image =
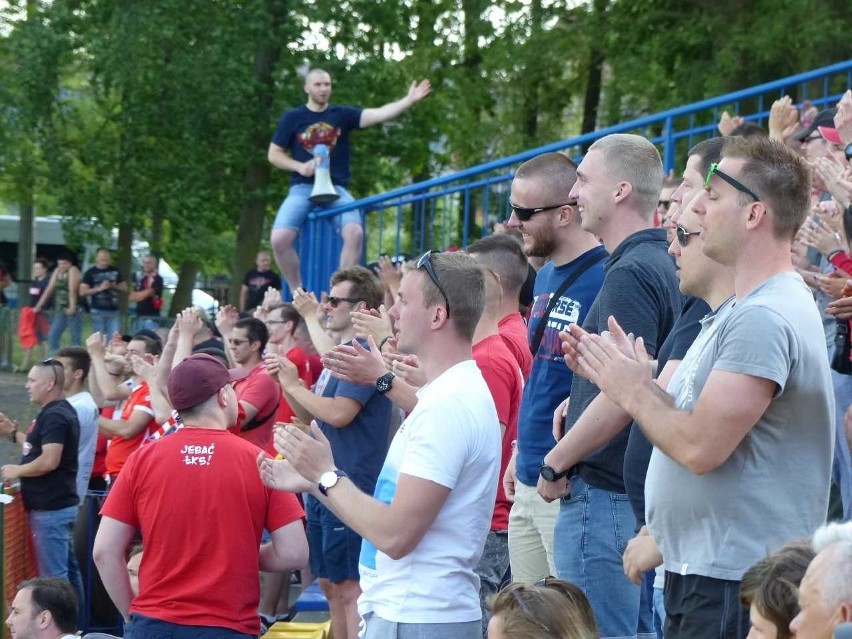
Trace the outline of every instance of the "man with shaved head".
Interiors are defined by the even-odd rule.
[[[273,166],[291,173],[290,189],[276,216],[271,236],[271,241],[278,266],[292,291],[302,286],[299,257],[293,246],[307,215],[315,206],[336,207],[353,202],[354,198],[347,190],[350,177],[349,160],[349,132],[395,119],[429,94],[432,86],[428,80],[412,83],[405,97],[376,108],[361,108],[331,105],[332,81],[328,71],[316,68],[308,72],[305,78],[304,90],[308,97],[305,105],[286,111],[281,118],[268,150],[268,160]],[[343,237],[343,248],[340,259],[341,269],[360,262],[363,234],[361,215],[357,209],[343,213],[334,219],[337,230]],[[310,201],[316,167],[314,152],[317,145],[325,145],[328,150],[331,180],[339,198],[325,204],[315,204]]]
[[[28,373],[26,386],[31,402],[43,408],[26,433],[18,431],[17,425],[0,413],[0,434],[9,437],[22,446],[22,463],[4,465],[0,470],[3,481],[20,480],[21,492],[28,517],[40,577],[56,577],[70,581],[75,588],[79,602],[83,598],[82,582],[74,554],[73,529],[77,517],[78,501],[76,478],[78,467],[78,443],[80,432],[77,414],[69,402],[64,399],[64,372],[62,363],[57,358],[36,363]]]
[[[558,333],[572,322],[582,322],[603,282],[606,252],[594,236],[582,229],[575,199],[569,196],[576,179],[576,166],[567,156],[557,153],[545,153],[522,164],[516,172],[511,191],[511,214],[506,226],[518,229],[522,233],[524,253],[528,256],[548,259],[537,276],[527,335],[533,359],[530,375],[523,392],[518,421],[517,446],[504,474],[503,485],[506,497],[513,502],[508,523],[510,561],[514,578],[520,581],[534,581],[556,573],[553,555],[553,531],[559,508],[558,502],[546,503],[535,493],[542,459],[555,444],[550,415],[571,390],[572,373],[564,364],[564,358]],[[477,248],[477,261],[483,256]]]

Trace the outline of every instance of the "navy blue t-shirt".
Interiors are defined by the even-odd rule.
[[[333,376],[325,368],[314,386],[314,393],[326,397],[349,397],[363,406],[351,423],[339,429],[317,418],[317,423],[330,442],[336,466],[348,474],[350,478],[360,489],[369,494],[373,494],[376,482],[386,456],[389,444],[389,431],[392,403],[387,397],[378,393],[374,385],[364,386],[341,380]]]
[[[682,309],[683,298],[680,292],[673,258],[667,252],[666,230],[661,228],[643,230],[630,235],[615,249],[605,267],[606,276],[603,285],[582,326],[587,332],[599,334],[608,329],[608,317],[614,316],[624,331],[644,339],[648,353],[653,357],[673,326]],[[615,493],[624,493],[623,468],[625,450],[629,433],[627,420],[619,434],[580,463],[580,476],[589,485]],[[599,392],[599,388],[584,378],[578,377],[573,385],[566,423],[566,430],[571,428]]]
[[[532,342],[552,295],[574,270],[588,259],[600,259],[587,270],[562,294],[549,315],[540,345],[534,356],[531,372],[524,388],[519,414],[516,471],[517,480],[528,486],[536,486],[542,459],[556,444],[552,434],[552,414],[556,407],[571,393],[573,372],[566,366],[558,332],[567,330],[570,323],[582,324],[604,281],[604,266],[607,254],[603,246],[598,246],[566,264],[556,268],[550,261],[541,270],[535,279],[534,297],[528,325],[528,339]]]
[[[272,140],[273,143],[287,150],[293,159],[300,162],[306,162],[313,159],[313,148],[319,144],[324,144],[328,147],[330,156],[330,171],[333,184],[347,186],[350,178],[350,170],[349,131],[360,128],[360,122],[362,109],[348,106],[330,106],[322,112],[311,111],[305,104],[296,108],[286,111],[281,118]],[[305,178],[296,172],[291,172],[291,184],[313,184],[314,177]]]
[[[645,500],[644,495],[645,479],[653,447],[642,431],[638,424],[634,421],[631,426],[624,458],[623,471],[624,485],[636,518],[637,532],[645,523]],[[657,356],[657,375],[659,375],[669,360],[682,360],[702,328],[700,322],[711,310],[708,304],[699,298],[687,297],[680,316],[659,350]]]

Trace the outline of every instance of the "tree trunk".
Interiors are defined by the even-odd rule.
[[[287,15],[287,2],[279,0],[270,0],[266,5],[270,26],[264,32],[264,38],[259,41],[254,60],[255,94],[254,100],[256,129],[253,134],[254,158],[246,168],[244,180],[245,197],[237,232],[237,239],[228,297],[231,304],[237,305],[243,274],[253,266],[260,245],[267,211],[267,192],[271,176],[271,170],[265,154],[269,144],[269,124],[272,120],[272,109],[275,86],[273,73],[281,54],[280,31]]]
[[[118,247],[116,265],[120,272],[125,278],[127,282],[128,291],[132,289],[133,274],[132,269],[132,254],[133,228],[131,223],[120,223],[118,229]],[[128,292],[119,294],[121,314],[126,314],[128,310]]]
[[[174,316],[180,311],[192,305],[192,292],[195,286],[195,282],[200,268],[199,262],[192,260],[186,260],[180,265],[178,273],[178,283],[171,301],[171,306],[169,310],[169,316]]]
[[[602,70],[605,57],[603,51],[598,44],[599,39],[593,36],[589,57],[588,77],[583,108],[583,115],[581,127],[581,133],[593,132],[596,127],[602,87]],[[599,33],[605,26],[604,16],[607,8],[608,0],[594,0],[592,21],[593,25],[593,33]],[[587,152],[590,144],[583,144],[583,153]]]

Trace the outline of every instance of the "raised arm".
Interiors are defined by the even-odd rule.
[[[383,123],[395,119],[410,108],[415,104],[428,96],[431,91],[431,85],[430,80],[426,79],[418,83],[415,81],[412,82],[405,97],[377,108],[367,108],[362,111],[360,122],[360,128],[365,128],[373,125]]]

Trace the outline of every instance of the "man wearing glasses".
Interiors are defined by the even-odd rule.
[[[506,226],[519,229],[522,234],[525,255],[548,260],[537,275],[527,334],[533,357],[531,372],[524,389],[519,413],[517,444],[503,479],[504,493],[513,502],[508,523],[510,561],[513,577],[520,581],[532,581],[557,573],[553,557],[553,531],[559,507],[558,502],[546,503],[536,492],[542,459],[555,444],[552,428],[552,415],[557,406],[571,392],[572,372],[565,366],[559,331],[566,330],[570,322],[583,322],[602,284],[606,252],[594,236],[581,228],[579,212],[570,192],[576,180],[576,166],[565,154],[547,153],[527,161],[518,168],[512,184],[511,197],[512,212]]]
[[[63,398],[64,375],[62,363],[53,358],[35,364],[27,374],[26,389],[32,403],[43,407],[26,433],[17,432],[16,424],[4,416],[0,420],[0,432],[23,446],[21,464],[3,466],[0,470],[4,481],[20,480],[20,485],[37,559],[40,577],[57,577],[71,582],[77,593],[78,601],[83,602],[82,580],[74,555],[73,530],[78,508],[76,481],[78,466],[78,445],[80,430],[75,409]]]
[[[492,396],[472,357],[472,339],[484,305],[485,289],[483,272],[473,257],[462,253],[427,253],[417,262],[417,268],[403,275],[398,299],[389,312],[395,323],[399,351],[418,355],[428,383],[418,393],[418,403],[394,437],[372,498],[347,476],[320,429],[313,427],[312,436],[290,426],[275,437],[287,461],[264,460],[259,467],[265,483],[278,489],[307,490],[365,538],[360,559],[363,593],[358,606],[365,623],[365,639],[390,639],[400,637],[439,637],[443,639],[480,639],[482,635],[480,602],[475,571],[490,525],[500,465],[500,428]]]
[[[281,393],[277,383],[268,373],[263,362],[263,354],[267,344],[269,333],[265,324],[257,318],[236,319],[236,311],[231,306],[219,311],[217,318],[217,325],[228,347],[228,358],[233,368],[247,372],[247,376],[233,384],[239,404],[237,424],[230,428],[231,432],[253,443],[265,451],[272,452],[272,432],[281,399]]]
[[[793,269],[790,258],[791,244],[808,211],[811,180],[805,161],[780,143],[761,138],[728,138],[719,163],[711,165],[702,192],[691,207],[698,216],[704,254],[731,269],[737,300],[732,310],[714,322],[714,334],[688,351],[675,401],[652,387],[646,355],[638,341],[630,358],[594,336],[583,336],[577,346],[583,371],[611,399],[631,414],[655,446],[647,476],[648,520],[665,562],[666,639],[719,636],[746,637],[749,617],[738,603],[739,581],[747,568],[784,542],[809,535],[825,520],[832,460],[833,426],[833,395],[820,318],[808,288]]]
[[[315,419],[324,436],[330,443],[338,468],[346,473],[360,490],[372,495],[388,448],[391,402],[385,395],[389,388],[382,390],[375,385],[365,386],[338,379],[324,369],[312,391],[302,385],[295,365],[285,358],[277,358],[273,368],[277,373],[285,398],[299,418],[306,424]],[[359,621],[357,603],[360,594],[358,557],[361,546],[360,532],[349,527],[330,509],[314,496],[307,496],[305,506],[307,515],[311,570],[320,578],[320,583],[329,601],[334,636],[349,639],[357,638]],[[383,290],[375,275],[364,267],[357,266],[339,270],[332,275],[329,295],[323,309],[327,317],[326,329],[339,336],[340,344],[351,344],[356,336],[350,315],[354,311],[366,311],[377,308],[383,302]]]

